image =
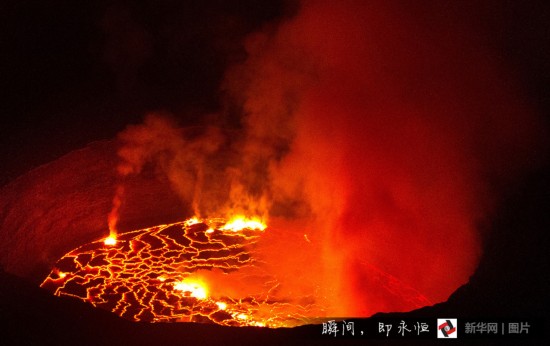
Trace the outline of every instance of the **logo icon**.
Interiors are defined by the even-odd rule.
[[[457,338],[457,319],[438,319],[437,322],[438,328],[437,337],[442,339],[449,338]]]

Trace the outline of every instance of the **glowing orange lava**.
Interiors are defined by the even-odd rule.
[[[244,229],[261,230],[263,231],[267,227],[260,219],[256,218],[248,219],[243,216],[238,216],[233,218],[219,229],[224,230],[239,231]]]
[[[178,282],[174,284],[173,288],[175,289],[173,290],[178,290],[188,294],[190,297],[194,297],[198,299],[206,299],[207,297],[207,292],[204,284],[186,281],[181,281],[183,282]]]
[[[106,238],[105,237],[104,243],[105,245],[110,246],[116,245],[117,241],[115,236],[111,235]]]
[[[279,284],[276,279],[261,271],[254,258],[254,247],[266,225],[259,220],[237,217],[227,222],[222,219],[200,220],[196,218],[177,223],[120,234],[86,244],[68,253],[59,260],[50,274],[40,286],[59,296],[72,296],[130,320],[156,322],[181,321],[208,322],[231,326],[261,326],[274,327],[298,325],[308,323],[307,316],[321,313],[314,304],[300,305],[274,299],[269,292]],[[215,270],[223,276],[249,269],[255,270],[253,276],[260,277],[265,290],[244,296],[229,296],[224,293],[224,287],[210,287],[207,278],[201,276],[201,271],[209,273]]]

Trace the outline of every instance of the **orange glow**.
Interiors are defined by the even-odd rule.
[[[258,218],[257,217],[249,219],[241,215],[232,218],[224,225],[219,230],[224,230],[239,231],[245,229],[258,230],[262,230],[262,231],[266,229],[267,225]]]
[[[236,318],[237,318],[241,320],[247,320],[248,318],[248,316],[246,314],[242,313],[238,314],[237,313]]]
[[[192,225],[200,223],[202,221],[199,218],[195,217],[189,219],[185,221],[184,220],[184,225],[188,226],[192,226]]]
[[[113,246],[117,244],[117,240],[115,235],[113,234],[104,239],[104,244],[108,246]]]
[[[207,299],[207,292],[206,288],[203,283],[197,282],[190,280],[185,280],[181,282],[176,282],[174,285],[174,289],[180,291],[184,292],[185,294],[189,294],[189,296],[194,297],[198,299]]]

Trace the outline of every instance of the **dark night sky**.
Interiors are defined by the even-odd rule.
[[[128,124],[139,123],[146,112],[160,110],[172,112],[179,118],[181,125],[201,123],[200,114],[215,111],[219,105],[219,84],[226,66],[242,60],[245,55],[240,43],[245,34],[260,27],[263,23],[278,17],[284,12],[281,1],[146,1],[139,4],[123,1],[102,1],[79,3],[72,1],[54,0],[50,1],[5,1],[1,6],[2,25],[1,88],[3,96],[0,111],[2,115],[0,147],[0,185],[4,184],[33,167],[50,161],[72,150],[82,147],[91,141],[112,138]]]
[[[244,52],[240,43],[244,36],[267,22],[292,11],[291,1],[215,1],[144,1],[139,4],[127,1],[98,1],[85,3],[61,0],[41,1],[10,1],[0,4],[2,53],[0,58],[2,99],[0,111],[2,115],[0,147],[0,184],[5,184],[33,167],[53,160],[92,141],[112,138],[129,123],[138,123],[147,111],[166,110],[175,113],[182,125],[201,123],[201,115],[219,108],[219,84],[226,66],[244,60]],[[548,45],[548,6],[540,2],[487,1],[480,5],[463,5],[464,19],[478,27],[503,60],[520,79],[527,92],[545,114],[549,115],[550,101],[546,87],[550,81],[550,57]]]

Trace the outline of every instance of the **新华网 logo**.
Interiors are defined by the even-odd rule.
[[[457,338],[457,319],[438,319],[437,322],[438,329],[437,333],[437,337],[445,339],[446,338]]]

